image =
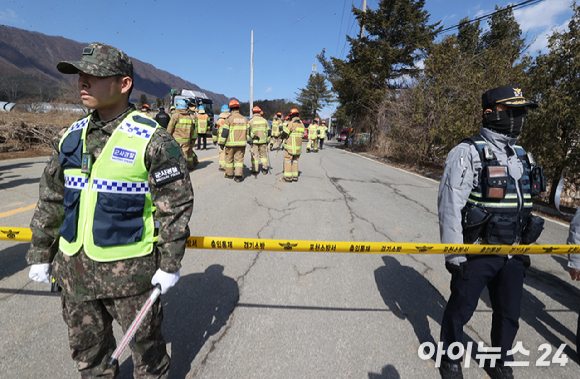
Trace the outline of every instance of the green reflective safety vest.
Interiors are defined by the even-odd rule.
[[[207,131],[208,117],[206,114],[198,114],[197,116],[198,118],[198,122],[197,133],[200,134],[206,134]],[[197,134],[196,136],[193,138],[197,138]]]
[[[287,124],[283,129],[289,136],[286,140],[284,146],[288,153],[292,155],[301,155],[302,140],[305,128],[301,121],[297,118]]]
[[[142,116],[137,112],[131,112],[114,131],[88,174],[82,172],[83,154],[86,150],[86,132],[90,119],[90,115],[74,123],[67,131],[59,143],[59,162],[64,171],[65,184],[64,203],[65,218],[60,230],[59,248],[68,256],[76,255],[83,246],[87,256],[96,261],[107,262],[145,256],[153,251],[154,244],[159,239],[155,235],[155,224],[153,215],[156,209],[152,202],[148,181],[148,172],[145,166],[145,152],[153,134],[159,126],[154,120]]]

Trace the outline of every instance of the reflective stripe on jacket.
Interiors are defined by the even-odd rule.
[[[500,166],[497,159],[485,159],[484,148],[489,144],[480,136],[464,140],[473,144],[479,152],[482,164],[482,168],[478,183],[472,190],[468,199],[469,203],[485,208],[490,213],[507,213],[518,214],[519,212],[530,213],[533,207],[531,191],[531,168],[527,160],[526,153],[521,146],[515,145],[513,147],[524,168],[523,176],[517,181],[507,173],[507,166]],[[496,168],[505,167],[506,175],[505,183],[493,184],[496,182],[502,181],[501,177],[489,177],[487,167]],[[503,193],[503,197],[493,197],[489,196],[490,192],[496,189]]]
[[[232,111],[230,115],[226,120],[222,128],[219,129],[229,130],[227,138],[223,138],[221,132],[218,141],[219,144],[224,144],[229,147],[238,146],[245,146],[248,138],[248,121],[237,109]]]
[[[304,126],[299,117],[294,117],[283,130],[289,135],[285,142],[284,146],[288,153],[292,155],[300,155],[301,153],[302,140],[304,132]]]
[[[180,109],[173,115],[168,125],[167,131],[174,137],[177,142],[181,144],[188,143],[193,139],[197,138],[196,121],[195,116],[190,115],[188,110],[182,110]]]
[[[282,119],[276,117],[275,116],[272,122],[272,136],[277,138],[278,137],[280,136],[280,132],[282,125]]]
[[[208,122],[208,118],[207,114],[198,114],[197,117],[198,120],[197,125],[197,130],[198,134],[206,134],[207,130]]]
[[[319,125],[315,123],[312,123],[308,128],[308,138],[309,140],[313,140],[318,138],[317,130],[318,130]]]
[[[250,133],[250,137],[253,141],[253,143],[259,144],[263,144],[267,143],[267,138],[268,122],[262,116],[258,115],[254,115],[254,116],[249,122]]]

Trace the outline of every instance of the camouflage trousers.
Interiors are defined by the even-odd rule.
[[[107,361],[116,348],[116,342],[113,334],[112,321],[117,321],[125,332],[129,327],[139,311],[150,295],[151,290],[139,295],[121,298],[76,302],[62,294],[61,298],[64,322],[68,325],[69,341],[72,356],[83,379],[94,378],[115,378],[119,371],[118,364],[114,366],[108,366]],[[163,313],[159,298],[154,304],[136,333],[134,343],[131,347],[134,367],[134,378],[144,379],[161,378],[168,378],[170,358],[166,350],[166,344],[161,332]]]

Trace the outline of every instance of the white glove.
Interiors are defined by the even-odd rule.
[[[51,265],[48,263],[44,263],[40,264],[33,264],[30,269],[29,274],[29,278],[35,282],[44,283],[50,283],[48,278],[51,272]]]
[[[168,273],[160,269],[158,269],[151,281],[152,285],[160,284],[161,288],[162,294],[166,294],[168,290],[176,284],[180,277],[180,271],[173,273]]]

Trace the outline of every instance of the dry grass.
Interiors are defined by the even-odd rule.
[[[19,152],[38,149],[50,148],[54,139],[62,128],[70,126],[73,122],[79,118],[80,115],[66,112],[53,112],[41,114],[18,111],[0,112],[0,152]]]

